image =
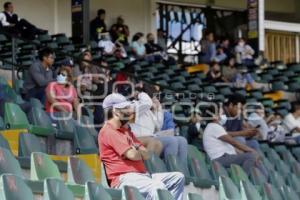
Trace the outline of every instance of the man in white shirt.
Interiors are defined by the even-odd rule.
[[[218,114],[221,112],[215,110],[215,106],[207,109],[205,115],[206,119],[210,118],[207,126],[204,131],[203,142],[204,148],[211,160],[216,161],[223,165],[225,167],[230,167],[231,164],[236,164],[242,166],[246,173],[250,175],[250,171],[253,167],[257,167],[267,177],[267,172],[262,164],[261,165],[259,154],[253,149],[237,141],[231,136],[230,136],[222,126],[226,123],[226,116]]]
[[[5,2],[3,6],[4,7],[4,11],[0,14],[0,20],[2,28],[3,29],[11,33],[16,34],[20,34],[28,39],[34,39],[35,34],[44,34],[48,32],[46,31],[38,28],[26,20],[24,19],[20,19],[17,14],[14,13],[14,7],[12,3],[10,2]]]
[[[283,121],[283,124],[287,132],[292,133],[293,133],[293,136],[297,143],[300,143],[300,102],[296,101],[297,102],[292,102],[291,112],[287,115],[285,117]]]

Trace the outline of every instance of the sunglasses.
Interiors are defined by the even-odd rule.
[[[64,73],[59,72],[58,75],[61,75],[65,77],[68,76]]]

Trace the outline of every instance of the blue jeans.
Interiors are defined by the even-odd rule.
[[[184,166],[187,167],[187,161],[188,145],[187,141],[184,137],[180,136],[158,136],[157,138],[163,145],[163,155],[165,159],[168,155],[173,155],[179,158],[180,162],[183,163]]]
[[[120,184],[119,184],[118,188],[122,189],[125,185],[136,187],[145,198],[147,200],[158,200],[157,191],[157,189],[161,189],[168,190],[176,200],[182,200],[183,198],[185,179],[183,174],[179,172],[170,172],[168,173],[156,173],[151,175],[147,174],[139,173],[127,173],[120,176],[119,179]]]
[[[234,137],[235,140],[252,148],[256,150],[260,150],[259,144],[257,140],[253,139],[246,140],[245,137]]]

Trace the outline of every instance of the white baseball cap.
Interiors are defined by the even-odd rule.
[[[103,109],[112,108],[116,108],[120,109],[124,108],[128,106],[132,106],[133,104],[133,102],[129,101],[122,95],[118,93],[114,93],[112,94],[111,94],[106,97],[105,98],[103,102]]]

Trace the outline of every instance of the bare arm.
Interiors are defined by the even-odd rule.
[[[243,137],[252,137],[256,135],[257,134],[257,130],[255,129],[248,129],[246,130],[240,131],[236,131],[228,132],[228,134],[232,137],[242,136]]]
[[[149,158],[149,154],[146,148],[142,146],[138,147],[140,148],[132,147],[125,152],[124,155],[127,159],[135,161],[144,160],[150,159]]]

